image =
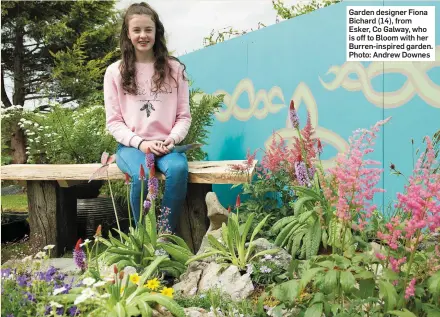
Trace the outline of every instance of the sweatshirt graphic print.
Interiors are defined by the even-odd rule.
[[[191,118],[189,106],[189,93],[188,82],[182,78],[183,65],[176,61],[169,61],[173,78],[167,78],[160,89],[153,90],[154,63],[136,63],[136,69],[137,91],[133,94],[129,94],[122,89],[122,78],[119,70],[120,60],[108,67],[104,76],[104,94],[107,128],[117,141],[123,145],[137,147],[142,140],[164,140],[168,137],[172,137],[179,144],[187,135],[191,122]]]

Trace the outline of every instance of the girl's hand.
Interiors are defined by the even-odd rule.
[[[175,144],[175,140],[173,138],[169,137],[163,142],[163,145],[167,147],[170,150],[174,148]]]
[[[149,148],[152,153],[157,156],[160,156],[168,154],[170,152],[168,148],[164,145],[164,142],[160,141],[145,141],[141,143],[140,149],[141,151],[145,153],[146,153],[148,148]]]

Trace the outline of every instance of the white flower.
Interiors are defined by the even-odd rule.
[[[267,260],[268,260],[272,259],[272,255],[268,254],[267,254],[263,257]]]
[[[161,248],[156,250],[155,251],[155,255],[158,256],[165,255],[167,254],[165,250]]]
[[[86,239],[85,238],[84,243],[80,244],[81,247],[86,245],[92,241],[88,239]]]
[[[95,279],[88,277],[84,279],[83,279],[82,283],[85,285],[89,286],[93,285],[96,281]]]
[[[35,256],[35,258],[40,259],[44,258],[46,255],[46,253],[42,251],[38,252]]]
[[[32,256],[30,255],[22,259],[22,262],[24,262],[32,260]]]
[[[60,287],[62,288],[58,288],[54,290],[53,295],[57,295],[67,290],[65,287]]]
[[[64,306],[56,302],[52,301],[50,301],[50,306],[54,307],[52,306],[54,306],[58,308],[60,308]]]
[[[54,245],[48,245],[43,248],[45,250],[49,250],[54,248],[56,246]]]
[[[39,127],[39,124],[38,123],[34,123],[34,127]]]
[[[88,288],[87,288],[82,291],[81,295],[80,295],[75,299],[74,304],[76,305],[85,301],[88,299],[96,296],[96,294],[92,289]]]
[[[123,271],[124,271],[124,275],[129,275],[137,273],[136,268],[135,268],[132,266],[126,266]]]
[[[105,281],[99,281],[94,284],[93,285],[94,288],[97,288],[103,286],[107,284]]]
[[[260,272],[265,273],[270,273],[271,271],[271,269],[269,267],[265,266],[261,266],[260,268]]]
[[[77,305],[87,300],[89,298],[83,294],[82,294],[80,295],[75,299],[74,304]]]

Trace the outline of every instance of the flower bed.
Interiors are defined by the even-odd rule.
[[[2,315],[63,316],[301,316],[434,316],[440,315],[440,254],[439,239],[440,217],[440,180],[433,142],[426,136],[426,146],[407,181],[404,192],[398,194],[390,217],[385,217],[373,203],[374,195],[382,191],[377,185],[381,176],[380,162],[369,160],[380,127],[391,119],[380,121],[371,128],[356,131],[350,141],[350,150],[338,156],[334,167],[324,171],[320,158],[324,146],[316,139],[309,119],[303,130],[299,129],[299,120],[292,101],[290,109],[291,122],[298,135],[291,148],[275,135],[272,144],[264,155],[255,180],[242,185],[244,200],[239,194],[234,210],[230,207],[228,216],[221,228],[208,233],[199,254],[193,254],[182,239],[168,232],[165,214],[168,209],[157,205],[157,181],[150,172],[147,200],[143,202],[144,210],[136,228],[131,226],[127,233],[115,228],[115,234],[103,239],[99,227],[93,240],[78,241],[74,253],[74,260],[82,273],[73,279],[44,264],[51,247],[31,258],[24,258],[21,264],[11,269],[2,268]],[[255,154],[249,154],[243,164],[230,167],[234,172],[245,173]],[[147,153],[146,162],[151,169],[155,157]],[[102,162],[104,167],[113,158],[105,155]],[[393,164],[390,171],[402,175]]]

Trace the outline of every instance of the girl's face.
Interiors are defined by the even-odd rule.
[[[149,15],[144,14],[140,15],[136,14],[131,17],[128,24],[128,36],[137,53],[144,54],[151,50],[151,53],[155,42],[155,35],[156,31],[155,24]]]

